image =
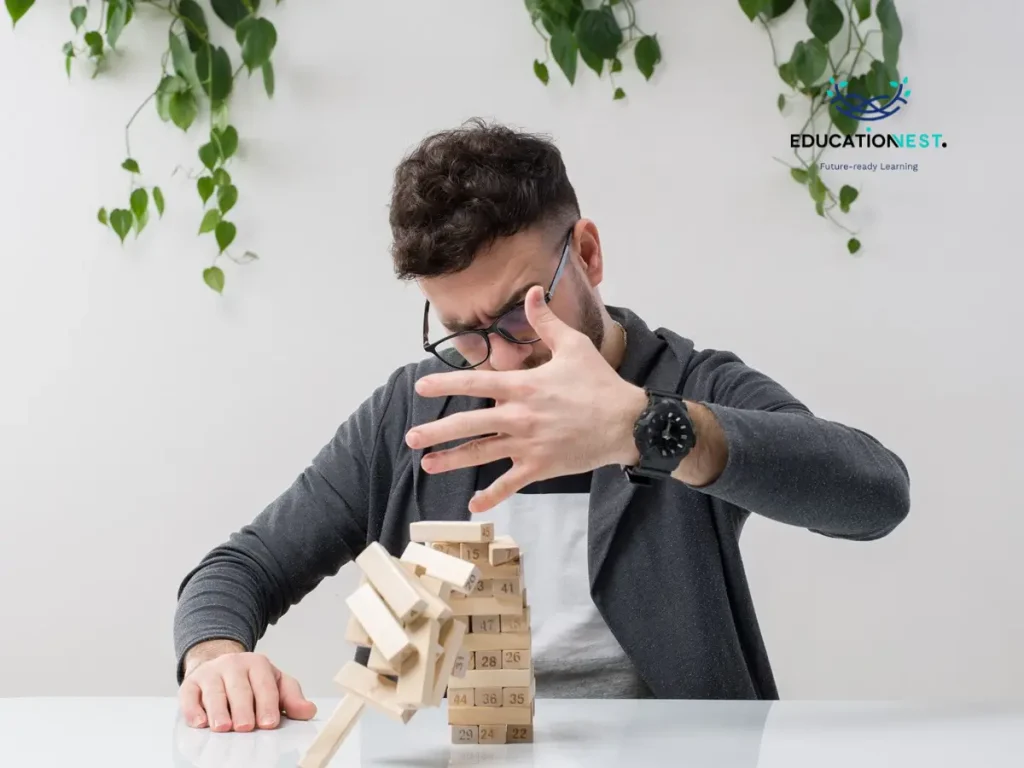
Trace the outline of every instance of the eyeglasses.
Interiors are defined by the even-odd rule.
[[[428,299],[424,308],[423,327],[423,348],[437,357],[450,367],[462,370],[478,367],[488,360],[491,354],[490,335],[495,333],[511,343],[526,345],[535,343],[540,340],[528,321],[525,309],[525,299],[500,316],[487,328],[462,331],[451,334],[432,343],[428,341],[430,304]],[[557,268],[544,297],[546,303],[550,302],[567,263],[575,225],[567,234]]]

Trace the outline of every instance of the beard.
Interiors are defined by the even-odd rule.
[[[599,304],[597,300],[588,288],[584,286],[580,291],[581,300],[580,309],[580,325],[577,330],[587,336],[599,351],[602,347],[605,334],[604,325]],[[523,365],[524,369],[533,369],[549,361],[551,357],[551,350],[545,350],[542,355],[534,354],[527,358]]]

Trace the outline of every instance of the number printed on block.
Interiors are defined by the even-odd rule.
[[[511,597],[521,594],[520,584],[520,580],[516,579],[488,579],[491,592],[494,596],[504,596]]]
[[[449,688],[448,691],[449,706],[456,706],[463,707],[474,706],[474,690],[467,688]]]
[[[460,545],[456,543],[432,542],[428,545],[433,549],[454,557],[460,557]]]
[[[498,651],[479,651],[475,653],[475,669],[487,670],[502,669],[502,652]]]
[[[475,744],[479,743],[479,726],[452,726],[452,744]]]
[[[533,725],[521,726],[509,725],[507,732],[507,743],[529,743],[533,741]]]
[[[526,669],[530,668],[530,651],[526,650],[506,650],[502,652],[502,661],[501,659],[502,668],[509,669]]]
[[[475,597],[484,597],[492,595],[492,580],[488,579],[480,579],[476,584],[470,596]]]
[[[483,615],[477,616],[475,615],[471,617],[471,632],[476,633],[499,634],[502,630],[502,624],[499,620],[499,615]]]
[[[527,606],[521,615],[511,614],[502,614],[500,617],[500,632],[527,632],[529,628],[528,620],[529,618],[529,609]]]
[[[508,725],[487,725],[479,727],[479,744],[502,744],[506,743]]]
[[[477,544],[463,543],[460,547],[460,552],[458,556],[462,559],[472,562],[477,565],[484,563],[488,563],[488,546],[485,544]]]
[[[525,687],[507,687],[502,689],[502,707],[524,707],[529,705],[531,701],[530,696],[530,689]]]
[[[488,688],[476,688],[474,698],[476,707],[502,707],[502,689],[497,687],[490,687]]]

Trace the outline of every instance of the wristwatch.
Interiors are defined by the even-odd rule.
[[[623,467],[626,476],[631,483],[638,485],[651,485],[653,480],[660,480],[670,477],[681,461],[693,448],[696,442],[695,430],[685,402],[679,393],[645,388],[649,403],[634,424],[633,435],[639,454],[639,461],[635,465]]]

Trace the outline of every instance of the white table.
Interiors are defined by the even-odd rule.
[[[421,711],[405,726],[370,711],[364,713],[359,726],[332,761],[331,766],[390,766],[394,768],[463,765],[575,768],[682,766],[686,768],[880,768],[884,766],[1019,768],[1024,765],[1024,700],[1016,704],[960,704],[801,702],[582,701],[540,699],[536,704],[534,744],[452,746],[444,708]],[[240,734],[191,729],[181,721],[174,698],[0,698],[0,766],[138,768],[272,768],[295,765],[331,712],[337,699],[313,699],[320,710],[311,722],[286,721],[278,730]]]

